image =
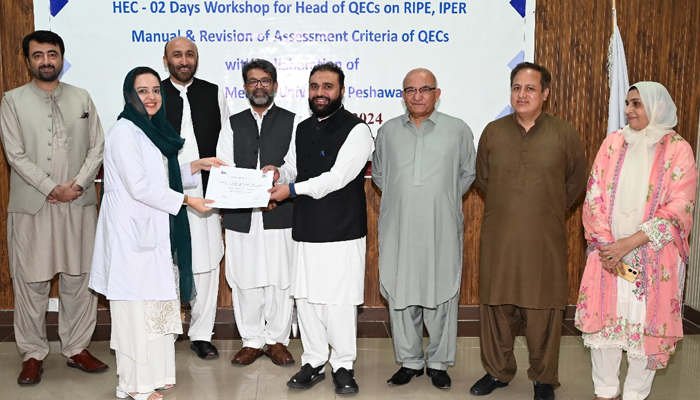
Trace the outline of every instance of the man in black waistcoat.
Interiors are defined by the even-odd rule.
[[[225,210],[223,217],[226,245],[226,278],[232,289],[232,299],[236,324],[242,339],[242,348],[230,362],[240,365],[249,365],[264,354],[278,365],[293,364],[295,360],[288,349],[292,318],[293,302],[289,289],[290,285],[292,250],[292,200],[288,199],[272,205],[266,209],[245,209]],[[217,148],[217,155],[228,164],[239,168],[258,169],[267,164],[281,165],[299,121],[295,114],[275,105],[274,100],[278,85],[276,68],[268,60],[253,59],[243,65],[242,72],[246,95],[251,107],[231,116],[230,123],[234,135],[221,136]],[[267,343],[267,350],[262,350]]]
[[[198,66],[198,52],[194,43],[187,38],[179,37],[166,42],[163,61],[171,76],[161,82],[166,105],[166,118],[186,141],[178,156],[180,164],[185,163],[201,158],[215,156],[219,135],[230,135],[229,114],[228,106],[222,91],[216,85],[194,77]],[[192,239],[192,265],[197,295],[191,302],[191,318],[188,335],[192,343],[190,347],[203,359],[218,358],[217,348],[211,343],[215,321],[220,271],[219,267],[223,254],[223,244],[219,211],[215,209],[205,213],[200,213],[188,206],[187,210]],[[209,171],[202,171],[201,179],[196,187],[185,188],[184,193],[189,196],[204,197],[209,175]]]
[[[364,289],[367,219],[364,180],[365,166],[373,151],[373,139],[368,126],[360,119],[343,108],[344,72],[334,63],[318,64],[312,69],[309,80],[309,105],[314,115],[300,123],[294,141],[280,168],[269,165],[262,170],[273,171],[276,184],[270,191],[272,200],[282,201],[289,197],[294,198],[292,233],[294,245],[291,291],[296,300],[303,347],[302,369],[288,381],[287,386],[306,390],[325,378],[325,363],[330,361],[336,394],[357,393],[359,389],[354,377],[353,364],[356,358],[357,305],[364,302]],[[328,345],[332,348],[328,358]]]

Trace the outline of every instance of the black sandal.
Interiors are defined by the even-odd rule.
[[[220,357],[216,348],[211,342],[205,341],[192,341],[190,348],[196,353],[199,358],[204,359],[214,359]]]

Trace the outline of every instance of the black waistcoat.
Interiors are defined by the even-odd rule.
[[[218,86],[203,80],[195,78],[187,90],[187,95],[190,108],[193,127],[200,158],[212,157],[216,156],[216,148],[221,127],[221,116],[218,99]],[[183,107],[183,102],[179,91],[169,78],[162,81],[162,85],[164,92],[166,108],[166,118],[179,134],[181,130]],[[209,175],[209,171],[201,171],[203,187],[205,194]]]
[[[249,108],[229,118],[234,135],[233,157],[237,168],[257,169],[258,152],[260,153],[260,166],[272,165],[281,166],[291,141],[294,119],[294,113],[274,105],[265,113],[259,135],[257,123]],[[277,207],[270,211],[263,212],[263,221],[264,229],[284,229],[292,227],[293,202],[288,199],[279,203]],[[250,232],[251,218],[251,209],[237,209],[235,210],[225,210],[223,220],[223,228],[239,232],[246,233]]]
[[[367,235],[367,216],[364,186],[364,166],[354,179],[344,187],[319,199],[304,195],[300,195],[294,200],[293,239],[297,241],[322,243],[357,239]],[[297,168],[298,172],[296,182],[303,182],[330,170],[335,163],[339,151],[351,131],[356,125],[364,122],[343,108],[321,122],[315,117],[306,119],[298,125],[296,138]]]

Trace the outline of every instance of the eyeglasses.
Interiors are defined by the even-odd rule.
[[[250,79],[246,81],[246,85],[250,88],[255,88],[258,84],[258,83],[263,87],[268,87],[272,84],[272,80],[268,78],[263,78],[259,80],[257,79]]]
[[[425,86],[420,88],[410,87],[404,88],[404,94],[407,96],[413,96],[417,93],[419,93],[422,95],[428,95],[431,91],[436,90],[436,87],[433,87]]]

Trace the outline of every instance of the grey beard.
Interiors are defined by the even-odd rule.
[[[249,100],[252,105],[257,106],[269,106],[273,101],[276,94],[274,91],[273,93],[260,96],[256,96],[254,95],[249,97]]]

